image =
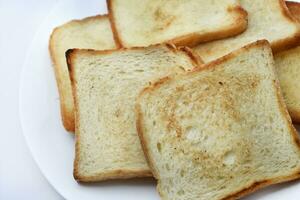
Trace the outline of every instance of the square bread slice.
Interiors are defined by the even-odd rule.
[[[190,199],[207,200],[236,199],[260,188],[268,185],[299,178],[300,174],[300,142],[296,131],[292,124],[281,95],[277,79],[274,70],[274,63],[271,49],[267,41],[258,41],[193,71],[176,77],[167,77],[149,87],[142,92],[137,101],[136,110],[137,114],[137,127],[144,151],[154,175],[158,180],[158,190],[162,198],[166,200],[177,199],[186,200]]]
[[[145,0],[141,1],[137,0],[107,0],[109,15],[116,42],[125,47],[142,46],[167,42],[171,42],[177,45],[186,45],[193,46],[199,43],[227,37],[239,34],[247,28],[247,14],[242,8],[238,0],[224,0],[220,1],[210,0],[187,0],[189,1],[175,0],[170,1],[162,0]]]
[[[275,55],[275,60],[277,72],[279,78],[280,84],[285,101],[293,122],[300,123],[300,91],[299,93],[300,87],[300,46],[280,53]],[[292,2],[286,2],[289,9],[294,17],[300,22],[300,3]]]
[[[51,35],[49,43],[49,49],[53,64],[60,98],[60,103],[62,119],[64,127],[68,131],[74,131],[75,127],[74,120],[74,107],[73,98],[70,79],[67,65],[65,56],[65,52],[69,49],[77,48],[96,49],[102,50],[105,49],[112,49],[116,48],[112,33],[110,24],[107,16],[105,15],[103,16],[98,16],[90,17],[80,20],[74,20],[60,26],[54,29]]]
[[[76,180],[84,182],[136,177],[152,176],[149,168],[146,162],[142,151],[136,129],[134,107],[136,98],[141,90],[151,82],[161,77],[175,73],[181,73],[196,66],[198,61],[187,48],[177,49],[171,45],[158,45],[145,48],[137,48],[106,51],[76,50],[69,50],[67,54],[69,67],[75,102],[75,112],[76,126],[75,130],[76,146],[76,155],[74,165],[74,176]]]
[[[290,13],[284,1],[285,0],[240,0],[241,4],[244,9],[248,12],[248,27],[246,31],[239,35],[229,38],[211,42],[200,45],[195,48],[196,52],[200,55],[205,62],[208,62],[216,59],[242,47],[247,44],[262,39],[267,39],[271,44],[272,48],[274,52],[278,52],[289,48],[298,44],[300,40],[300,28],[299,24],[293,17]]]

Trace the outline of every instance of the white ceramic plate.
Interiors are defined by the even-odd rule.
[[[72,1],[62,1],[57,4],[39,30],[32,44],[22,72],[20,90],[20,116],[24,135],[28,145],[34,158],[42,172],[48,180],[61,195],[67,199],[96,199],[111,200],[115,199],[130,200],[138,199],[149,200],[154,200],[159,198],[155,190],[155,182],[150,179],[142,180],[114,181],[92,184],[79,184],[74,180],[72,175],[74,152],[74,140],[73,136],[65,131],[60,120],[59,99],[52,67],[48,51],[48,42],[50,34],[53,28],[69,20],[83,18],[83,17],[106,13],[106,8],[105,1],[93,0],[86,1],[74,0]],[[295,182],[268,188],[246,198],[247,200],[253,199],[264,200],[268,199],[277,200],[299,200],[300,196],[300,182]]]

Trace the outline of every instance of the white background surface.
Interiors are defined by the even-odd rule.
[[[0,133],[1,137],[0,142],[0,199],[33,199],[31,200],[40,199],[63,199],[48,183],[39,170],[33,160],[23,138],[19,120],[18,106],[19,84],[20,73],[27,51],[36,31],[51,9],[58,0],[28,0],[24,1],[20,0],[0,0],[0,92],[0,121],[1,129]]]
[[[63,199],[60,195],[56,193],[52,187],[42,175],[32,158],[23,138],[19,120],[18,102],[19,90],[19,81],[21,69],[28,49],[32,39],[40,24],[44,20],[48,13],[58,0],[25,0],[0,0],[0,92],[0,123],[1,129],[0,133],[1,137],[0,142],[0,199],[7,200],[23,199],[38,200],[42,199],[47,200]]]

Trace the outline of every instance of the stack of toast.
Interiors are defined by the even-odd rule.
[[[154,177],[157,181],[157,189],[162,199],[169,200],[177,199],[186,200],[200,199],[207,200],[236,199],[269,185],[300,178],[300,142],[298,134],[292,123],[300,123],[300,96],[297,92],[300,88],[300,3],[277,0],[226,0],[222,1],[208,0],[171,1],[159,0],[107,0],[108,15],[90,17],[80,20],[73,20],[54,29],[50,38],[49,47],[58,87],[63,125],[67,131],[75,133],[75,147],[74,178],[79,182],[93,182],[111,179],[125,179],[139,177]]]

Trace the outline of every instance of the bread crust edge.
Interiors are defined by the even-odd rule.
[[[120,37],[115,24],[115,19],[113,13],[113,9],[112,0],[106,0],[107,7],[108,13],[108,15],[112,31],[113,35],[113,37],[118,48],[120,48],[124,47],[122,42],[121,37]]]
[[[293,123],[298,124],[300,124],[300,110],[298,109],[293,109],[289,108],[288,111],[289,109],[289,113],[292,119]]]
[[[289,1],[285,1],[285,2],[287,6],[289,11],[294,18],[295,19],[300,22],[300,3],[298,2]]]

